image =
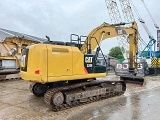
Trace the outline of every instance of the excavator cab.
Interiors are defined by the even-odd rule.
[[[85,60],[84,64],[85,63],[84,65],[86,69],[86,71],[88,71],[90,73],[102,73],[106,72],[106,66],[102,65],[99,64],[98,61],[99,63],[98,59],[98,55],[101,49],[99,45],[99,48],[98,46],[94,55],[91,51],[91,44],[88,43],[88,37],[86,36],[80,36],[76,34],[71,34],[70,37],[70,41],[71,39],[70,43],[67,44],[71,44],[79,48],[80,51],[82,46],[86,41],[86,47],[87,45],[86,49],[87,47],[86,52],[88,54],[84,54],[84,62]],[[91,39],[96,41],[96,38],[94,37]],[[105,59],[104,55],[103,58]]]
[[[84,54],[85,58],[89,57],[87,56],[92,56],[93,58],[94,63],[93,61],[95,68],[94,66],[93,72],[101,72],[99,73],[104,72],[106,72],[106,68],[107,66],[99,64],[98,56],[100,52],[101,52],[101,53],[106,64],[107,64],[107,62],[103,53],[96,38],[95,37],[91,37],[89,38],[93,41],[96,41],[98,47],[97,47],[95,52],[94,55],[93,55],[91,47],[92,46],[91,43],[88,42],[88,37],[86,36],[81,36],[83,35],[80,36],[76,34],[71,34],[70,39],[72,44],[74,43],[76,47],[77,47],[81,50],[83,45],[86,44],[86,54]],[[86,68],[87,68],[87,67],[85,64]]]

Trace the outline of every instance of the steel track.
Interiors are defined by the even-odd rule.
[[[44,96],[44,101],[48,107],[54,111],[59,111],[67,109],[78,106],[93,102],[109,98],[116,96],[118,96],[124,94],[124,93],[126,89],[126,85],[124,81],[110,81],[102,80],[104,81],[94,80],[96,81],[81,83],[82,84],[77,84],[69,85],[64,87],[56,88],[52,88],[48,90],[47,91]],[[103,95],[99,95],[86,98],[86,101],[85,102],[81,102],[81,100],[75,100],[71,102],[64,102],[59,106],[54,105],[52,101],[52,95],[53,97],[56,93],[60,92],[65,93],[65,91],[71,90],[75,91],[74,90],[78,88],[83,88],[85,86],[91,86],[89,87],[97,85],[98,86],[102,84],[103,83],[107,83],[111,89],[104,94]],[[122,86],[122,91],[116,91],[114,90],[115,86],[115,84],[121,84]],[[107,89],[107,86],[106,87]]]

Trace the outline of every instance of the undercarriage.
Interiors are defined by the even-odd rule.
[[[11,80],[20,79],[21,78],[19,72],[19,70],[17,69],[8,69],[6,70],[0,70],[0,81]]]
[[[126,89],[126,85],[124,81],[116,81],[98,80],[92,80],[94,81],[90,81],[78,83],[73,84],[63,85],[59,87],[50,87],[45,84],[35,83],[33,85],[32,83],[30,88],[34,95],[35,94],[36,96],[40,96],[44,95],[44,101],[48,107],[52,109],[54,111],[59,111],[77,106],[78,106],[100,100],[105,99],[116,96],[123,95]]]

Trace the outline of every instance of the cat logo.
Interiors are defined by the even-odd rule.
[[[126,31],[120,28],[115,28],[116,31],[118,35],[126,34]]]
[[[117,31],[118,35],[123,34],[122,30],[119,30]]]
[[[85,57],[85,63],[92,63],[92,61],[93,57]]]

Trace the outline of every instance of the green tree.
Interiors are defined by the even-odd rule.
[[[116,46],[117,47],[114,47],[109,50],[109,54],[108,55],[118,59],[124,59],[123,55],[121,51],[120,47]]]

